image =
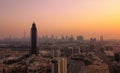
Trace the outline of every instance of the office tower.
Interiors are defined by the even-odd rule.
[[[31,48],[30,53],[33,54],[37,54],[38,50],[37,52],[37,31],[36,24],[34,23],[32,24],[31,33]]]
[[[57,58],[53,60],[52,63],[52,73],[67,73],[67,59],[63,58]]]
[[[60,65],[60,73],[67,73],[67,59],[63,58],[61,58],[59,59]]]
[[[52,60],[52,73],[60,73],[59,68],[59,64],[57,60]]]

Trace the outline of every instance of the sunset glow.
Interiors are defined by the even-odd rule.
[[[98,37],[102,35],[106,38],[109,39],[120,39],[120,0],[0,0],[0,38],[11,36],[19,37],[23,37],[25,31],[28,38],[30,33],[30,28],[33,22],[37,23],[39,37],[41,35],[51,35],[53,34],[58,36],[62,34],[69,35],[73,34],[74,35],[82,35],[86,37],[86,38],[93,37]]]

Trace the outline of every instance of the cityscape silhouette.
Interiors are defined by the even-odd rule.
[[[120,73],[120,17],[120,0],[18,0],[0,0],[0,56],[0,73]]]

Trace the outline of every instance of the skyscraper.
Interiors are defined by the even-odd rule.
[[[37,54],[38,50],[37,52],[37,31],[36,24],[34,23],[32,24],[31,33],[31,48],[30,53],[33,54]]]
[[[56,58],[52,60],[52,73],[67,73],[67,59],[63,58]]]

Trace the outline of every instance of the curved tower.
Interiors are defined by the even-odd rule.
[[[37,54],[38,50],[37,52],[37,31],[36,24],[33,22],[31,29],[31,48],[30,53],[33,54]]]

